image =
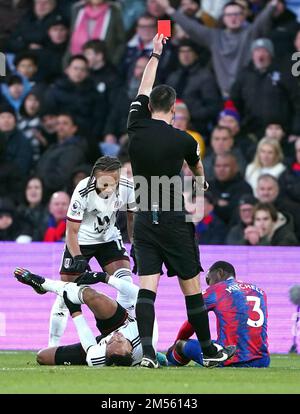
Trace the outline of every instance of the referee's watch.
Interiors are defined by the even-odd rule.
[[[153,57],[158,58],[156,59],[160,60],[161,55],[157,53],[153,52],[152,51],[150,58]]]

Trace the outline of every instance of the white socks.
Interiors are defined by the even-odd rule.
[[[132,308],[133,311],[135,305],[138,292],[138,287],[133,284],[132,281],[131,271],[125,268],[121,268],[116,271],[108,280],[108,285],[112,286],[118,290],[117,298],[116,299],[119,304],[123,307],[128,310]]]
[[[48,346],[50,347],[59,346],[60,340],[65,330],[67,324],[69,312],[66,306],[62,297],[58,295],[52,307],[50,315],[49,332],[49,339]]]

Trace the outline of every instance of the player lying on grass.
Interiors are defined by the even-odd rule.
[[[55,293],[63,298],[69,310],[75,325],[81,343],[65,346],[51,347],[40,350],[37,355],[37,362],[42,365],[86,365],[97,367],[113,365],[126,366],[138,365],[142,358],[142,348],[134,312],[139,287],[130,282],[111,276],[106,273],[86,272],[77,278],[76,283],[50,280],[34,274],[24,268],[16,268],[14,274],[18,281],[32,287],[37,293],[42,294],[49,292]],[[87,285],[100,282],[106,283],[119,291],[118,302],[103,294],[97,292]],[[86,304],[93,313],[96,320],[96,325],[101,335],[95,338],[81,311],[81,304]],[[153,346],[156,350],[157,336],[157,325],[154,324]]]
[[[236,280],[235,269],[230,263],[219,261],[211,266],[206,277],[206,281],[209,286],[203,295],[207,309],[214,312],[217,320],[217,342],[224,346],[231,344],[236,344],[237,350],[234,356],[229,360],[219,366],[242,367],[254,367],[259,368],[268,367],[270,363],[267,334],[267,306],[266,295],[263,290],[252,284]],[[179,331],[174,344],[170,347],[167,353],[168,365],[182,366],[188,363],[192,360],[202,365],[203,364],[200,344],[197,340],[189,339],[195,331],[187,320],[182,326]]]

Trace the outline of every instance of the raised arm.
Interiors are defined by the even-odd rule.
[[[163,46],[166,42],[167,39],[161,34],[161,35],[156,34],[153,40],[153,51],[149,61],[144,71],[141,83],[138,91],[138,95],[143,95],[150,96],[151,91],[152,91],[155,80],[158,64],[161,55],[163,50]]]
[[[215,29],[209,28],[199,23],[194,19],[187,16],[183,13],[170,6],[169,0],[157,0],[157,2],[174,21],[181,26],[186,33],[197,43],[208,48],[212,47],[213,39],[213,34]]]
[[[278,3],[278,0],[272,0],[258,15],[254,21],[251,28],[252,34],[253,39],[264,36],[268,35],[268,34],[271,29],[272,17]]]

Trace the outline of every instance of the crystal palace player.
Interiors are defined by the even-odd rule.
[[[223,363],[223,366],[238,367],[254,367],[259,368],[268,367],[270,362],[268,347],[267,332],[267,304],[265,292],[256,286],[252,284],[236,280],[234,267],[230,263],[219,261],[211,266],[207,275],[207,283],[209,287],[203,295],[207,309],[215,313],[217,321],[217,342],[225,346],[228,344],[236,344],[237,350],[233,358]],[[174,344],[168,351],[167,356],[170,365],[174,365],[178,366],[187,364],[191,359],[202,365],[202,357],[201,348],[198,341],[188,339],[193,335],[194,330],[187,320],[180,329]]]
[[[120,176],[121,164],[118,158],[106,156],[98,159],[92,169],[90,177],[81,180],[74,191],[67,214],[66,241],[60,272],[62,281],[71,282],[86,270],[90,270],[88,263],[91,258],[95,257],[102,269],[109,274],[131,281],[131,274],[129,257],[123,245],[120,232],[116,225],[116,215],[119,209],[127,209],[128,231],[130,239],[132,235],[133,212],[135,208],[135,198],[133,184],[127,178]],[[51,311],[49,334],[49,346],[57,346],[67,324],[68,312],[62,297],[58,296]]]

